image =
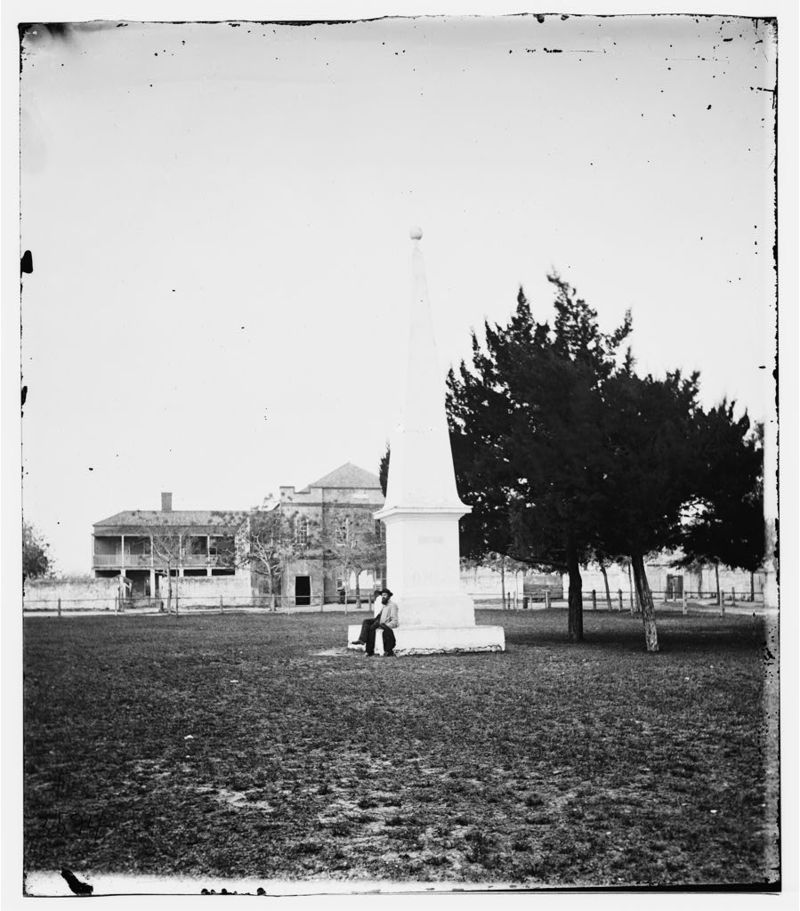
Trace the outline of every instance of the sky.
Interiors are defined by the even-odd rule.
[[[731,397],[759,421],[768,415],[774,344],[773,208],[775,39],[768,22],[731,16],[521,16],[392,18],[335,25],[99,23],[69,28],[63,36],[32,27],[24,39],[21,81],[21,240],[35,267],[22,281],[21,364],[28,395],[22,420],[24,516],[48,539],[59,572],[89,573],[92,523],[125,509],[157,509],[161,491],[172,491],[174,509],[249,508],[282,485],[301,487],[348,461],[375,472],[400,409],[407,310],[411,287],[411,226],[420,225],[442,376],[470,352],[470,330],[509,319],[521,284],[538,319],[549,318],[554,298],[546,274],[557,269],[597,311],[602,329],[611,330],[632,310],[632,346],[640,373],[699,369],[703,404]]]

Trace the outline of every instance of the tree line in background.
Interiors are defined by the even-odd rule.
[[[568,637],[574,642],[583,638],[581,567],[594,559],[603,567],[611,561],[630,562],[649,652],[659,650],[654,606],[644,567],[645,555],[656,550],[681,548],[683,566],[717,562],[755,572],[762,564],[764,556],[762,476],[762,427],[752,425],[746,413],[737,418],[734,403],[725,401],[706,411],[698,401],[699,375],[671,371],[662,379],[637,374],[631,348],[621,349],[632,328],[630,312],[615,332],[600,332],[596,312],[556,273],[547,276],[556,291],[552,323],[535,321],[522,288],[507,326],[484,324],[485,344],[472,332],[472,361],[448,372],[447,409],[458,489],[473,511],[461,520],[461,556],[477,561],[495,553],[531,566],[568,574]]]

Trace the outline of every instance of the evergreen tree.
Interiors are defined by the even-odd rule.
[[[600,504],[598,533],[601,553],[630,557],[636,594],[642,613],[647,651],[659,651],[653,600],[644,568],[644,557],[652,551],[676,545],[680,539],[682,515],[696,488],[697,476],[696,424],[699,407],[697,400],[699,375],[695,373],[685,379],[678,370],[667,374],[664,380],[635,376],[630,361],[623,370],[608,379],[603,391],[603,429],[605,437],[605,467]]]
[[[379,470],[379,479],[382,492],[384,497],[386,497],[388,481],[388,475],[390,459],[390,445],[387,440],[386,449],[380,461]]]
[[[740,417],[735,417],[735,403],[724,400],[719,405],[696,416],[695,437],[698,463],[694,498],[680,533],[679,541],[684,555],[679,565],[688,566],[703,563],[724,564],[754,573],[762,566],[765,552],[765,531],[763,513],[763,425],[752,425],[746,412]]]
[[[485,325],[486,348],[482,349],[473,332],[472,367],[462,362],[458,377],[452,370],[448,378],[448,409],[456,471],[462,496],[474,509],[462,522],[466,555],[476,558],[492,551],[569,574],[568,635],[573,642],[583,638],[581,565],[595,545],[607,457],[602,445],[602,388],[618,370],[618,349],[632,327],[629,313],[615,333],[601,333],[596,314],[559,275],[547,276],[556,289],[554,326],[534,320],[522,288],[518,294],[516,311],[506,327]]]

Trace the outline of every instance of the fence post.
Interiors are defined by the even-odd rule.
[[[61,610],[62,606],[61,603],[61,599],[59,596],[58,600],[57,609],[59,619],[61,616]]]
[[[592,610],[596,611],[597,607],[596,596],[596,592],[593,588],[592,593]]]
[[[732,605],[736,605],[736,599],[735,588],[732,588]]]
[[[119,612],[120,607],[120,603],[119,594],[115,594],[114,599],[115,606],[114,608],[115,612]]]
[[[622,612],[623,610],[623,594],[621,589],[618,590],[619,607],[619,611]]]
[[[546,609],[550,609],[550,594],[549,589],[545,589],[545,605]]]
[[[719,602],[720,606],[720,612],[722,617],[726,616],[725,615],[725,610],[724,597],[721,597]]]
[[[220,595],[219,602],[220,614],[224,613],[223,597],[224,596]]]

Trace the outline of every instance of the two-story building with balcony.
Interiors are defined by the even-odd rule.
[[[242,537],[246,532],[246,511],[172,510],[172,493],[162,493],[161,510],[130,510],[121,512],[95,523],[93,527],[92,568],[95,577],[118,577],[132,597],[157,597],[163,590],[163,583],[167,575],[186,577],[230,576],[247,570],[237,569],[240,563],[236,558],[237,548],[244,546]]]

